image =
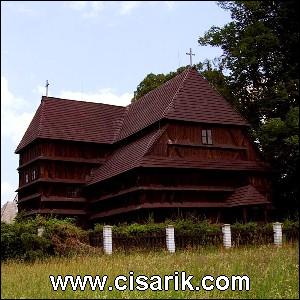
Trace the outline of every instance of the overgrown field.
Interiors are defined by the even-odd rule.
[[[114,252],[111,257],[101,253],[91,256],[76,256],[72,258],[60,258],[56,257],[32,263],[9,261],[2,263],[1,274],[1,298],[131,298],[248,298],[252,299],[259,298],[299,298],[299,244],[286,244],[281,248],[276,248],[271,245],[267,246],[243,247],[226,250],[222,248],[178,251],[174,254],[169,254],[165,251],[155,252],[132,252],[128,253]],[[134,271],[134,276],[142,275],[172,275],[176,271],[184,271],[195,276],[192,282],[195,286],[202,277],[209,274],[216,277],[220,275],[248,275],[251,280],[250,291],[220,291],[216,289],[209,291],[199,290],[201,291],[174,291],[171,287],[169,291],[117,291],[118,290],[108,291],[107,287],[113,284],[114,277],[120,274],[128,276],[130,271]],[[109,275],[105,291],[91,290],[73,292],[69,285],[65,291],[53,291],[50,283],[49,275],[68,275]]]

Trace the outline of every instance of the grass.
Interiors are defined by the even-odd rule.
[[[111,256],[104,255],[92,256],[79,256],[71,258],[53,258],[29,264],[18,262],[10,262],[2,263],[1,274],[1,298],[46,298],[50,299],[55,298],[130,298],[185,298],[189,299],[196,298],[247,298],[252,299],[299,298],[299,244],[288,244],[276,249],[273,245],[256,247],[240,248],[226,250],[222,248],[218,249],[207,249],[179,251],[174,254],[169,254],[163,251],[159,252],[136,252],[128,253],[116,252]],[[176,291],[172,289],[168,291],[121,291],[108,291],[90,290],[73,292],[69,285],[66,291],[53,291],[50,284],[49,275],[101,275],[107,274],[109,278],[107,286],[113,283],[113,278],[120,274],[129,275],[129,271],[134,271],[134,275],[159,275],[172,274],[176,271],[184,271],[194,275],[196,279],[191,282],[195,285],[204,276],[209,274],[216,277],[220,275],[249,275],[251,282],[250,291],[220,291],[216,289],[209,291],[199,290],[201,291]]]

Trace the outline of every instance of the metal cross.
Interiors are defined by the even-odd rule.
[[[192,49],[190,47],[190,52],[185,54],[190,56],[190,66],[192,66],[192,56],[194,56],[196,55],[192,53]]]
[[[47,79],[46,82],[46,86],[45,84],[46,90],[46,97],[48,97],[48,89],[49,83]]]

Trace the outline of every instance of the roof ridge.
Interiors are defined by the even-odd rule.
[[[159,89],[163,88],[165,86],[171,82],[169,81],[171,81],[177,77],[181,75],[188,70],[192,68],[189,67],[188,69],[184,70],[173,77],[160,85],[157,87],[151,90],[145,94],[141,97],[139,98],[134,102],[129,104],[128,106],[132,106],[131,105],[136,103],[136,102],[144,97],[153,93]],[[158,73],[157,75],[159,75]]]
[[[153,144],[166,130],[167,125],[164,126],[160,129],[155,132],[151,138],[147,145],[146,150],[143,156],[142,157],[143,160],[144,155],[147,154],[147,153],[150,149]]]
[[[145,155],[146,155],[150,148],[166,129],[166,126],[164,126],[160,129],[156,129],[146,134],[142,137],[130,143],[118,148],[113,152],[109,156],[106,160],[103,165],[99,166],[90,177],[85,184],[88,186],[107,179],[141,166]],[[114,171],[110,173],[112,169],[114,170],[117,161],[118,171]],[[132,150],[136,151],[134,159],[132,157]],[[101,175],[101,173],[106,175],[99,179],[99,175]],[[120,171],[120,163],[121,167],[122,171]],[[128,156],[130,157],[128,161]]]
[[[120,108],[124,108],[128,106],[125,106],[118,105],[103,103],[99,102],[89,101],[82,100],[70,99],[55,97],[48,97],[46,98],[43,96],[42,100],[46,101],[47,100],[55,100],[72,101],[77,102],[88,103],[98,105],[100,104],[101,105],[111,106]]]
[[[169,104],[166,108],[162,115],[164,117],[166,116],[168,112],[171,107],[172,105],[173,107],[174,100],[179,92],[185,81],[187,77],[187,76],[193,68],[191,67],[189,67],[181,73],[180,74],[181,76],[183,72],[187,72],[186,73],[184,76],[184,77],[178,87],[171,100]]]
[[[234,105],[233,105],[222,95],[221,94],[205,77],[200,73],[199,74],[209,85],[218,95],[220,97],[224,99],[227,106],[228,106],[232,109],[233,109],[235,113],[236,113],[245,121],[248,126],[249,124],[249,123],[247,119],[243,116],[241,112],[240,113]]]
[[[131,104],[130,104],[126,106],[122,117],[120,119],[120,125],[119,127],[114,134],[113,139],[113,143],[117,141],[118,138],[124,123],[125,118],[129,110],[129,108]]]
[[[41,104],[41,111],[39,120],[38,127],[37,137],[39,137],[42,131],[43,123],[44,119],[44,115],[45,101],[47,100],[42,97]]]
[[[117,136],[116,137],[115,141],[119,141],[125,139],[133,134],[135,132],[132,132],[128,135],[122,136],[124,127],[124,123],[126,128],[126,121],[128,124],[128,119],[130,116],[131,112],[140,107],[138,106],[145,101],[150,101],[146,99],[150,99],[154,96],[156,99],[155,95],[174,83],[175,82],[180,81],[179,82],[185,79],[186,74],[185,74],[183,79],[179,80],[178,81],[178,77],[183,76],[184,72],[188,73],[188,72],[191,68],[189,67],[170,79],[159,86],[153,89],[141,97],[137,100],[129,104],[126,108],[122,122],[122,126],[121,126]],[[163,118],[165,112],[169,105],[169,103],[166,108],[159,117],[159,120]],[[172,102],[174,95],[173,95],[171,100],[168,100]],[[175,92],[175,94],[178,89],[178,87]],[[146,127],[150,125],[149,123]],[[180,82],[179,87],[181,84]],[[158,121],[157,119],[155,122]],[[142,128],[138,129],[141,130]]]

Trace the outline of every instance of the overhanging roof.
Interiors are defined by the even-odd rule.
[[[120,127],[124,112],[126,108],[118,106],[81,101],[71,100],[49,97],[42,97],[41,103],[16,150],[16,153],[38,138],[57,139],[71,141],[76,141],[111,144],[114,141]]]

